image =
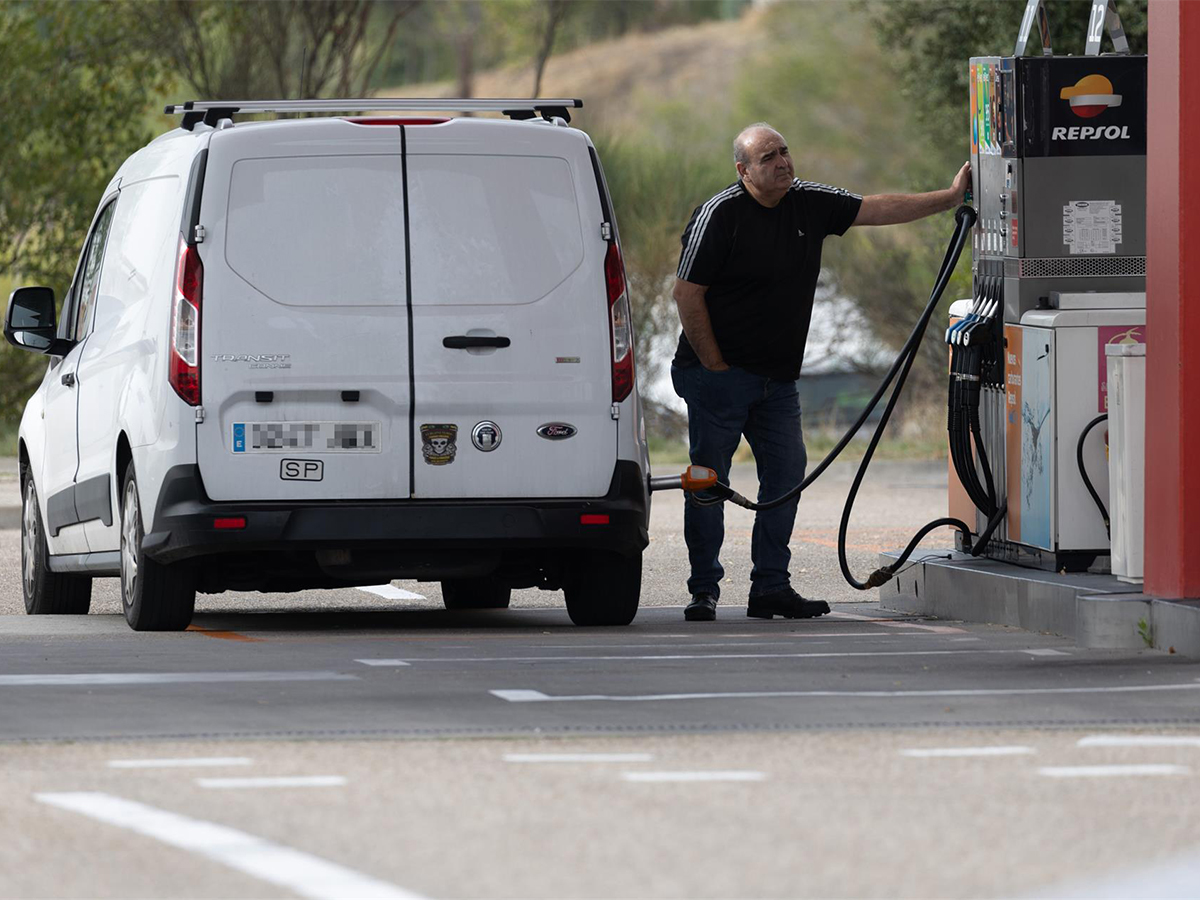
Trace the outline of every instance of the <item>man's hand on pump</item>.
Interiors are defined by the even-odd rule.
[[[957,206],[963,203],[966,192],[971,187],[971,171],[970,162],[965,162],[955,177],[950,189],[954,198],[953,206]]]

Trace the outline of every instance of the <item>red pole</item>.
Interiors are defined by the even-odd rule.
[[[1200,346],[1188,342],[1200,336],[1200,156],[1200,2],[1153,0],[1149,3],[1147,197],[1147,362],[1144,592],[1162,598],[1200,598]]]

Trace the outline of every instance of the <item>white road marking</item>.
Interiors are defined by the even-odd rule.
[[[1050,688],[974,689],[919,690],[901,691],[788,691],[720,692],[636,695],[550,695],[532,689],[502,689],[489,691],[492,695],[510,702],[585,702],[598,701],[629,702],[707,699],[796,698],[887,698],[1009,696],[1061,694],[1094,694],[1191,690],[1200,690],[1200,682],[1141,686]]]
[[[380,666],[393,667],[410,666],[409,662],[398,659],[355,659],[356,662],[369,666]]]
[[[653,755],[648,753],[506,753],[503,757],[504,761],[512,763],[627,763],[648,762],[653,760]]]
[[[1080,739],[1077,743],[1077,747],[1200,747],[1200,736],[1166,735],[1094,735]]]
[[[1046,900],[1053,898],[1079,900],[1128,900],[1132,898],[1154,898],[1158,900],[1195,900],[1200,879],[1200,857],[1194,851],[1190,854],[1156,862],[1148,865],[1126,868],[1116,872],[1107,872],[1086,881],[1076,881],[1051,889],[1042,889],[1028,896]]]
[[[1030,755],[1036,753],[1035,749],[1027,746],[985,746],[981,747],[931,748],[921,748],[903,749],[899,754],[906,757],[921,758],[989,757],[995,756]]]
[[[799,653],[746,653],[611,655],[549,655],[494,657],[432,657],[426,658],[410,657],[408,661],[415,664],[436,663],[551,662],[637,661],[678,660],[767,659],[813,659],[834,658],[973,655],[1019,654],[1025,651],[992,649],[978,650],[965,649],[961,650],[833,651],[826,651]]]
[[[331,787],[344,786],[347,780],[341,776],[282,776],[272,777],[255,777],[199,778],[195,781],[201,787],[212,789],[273,788],[314,787]]]
[[[1069,656],[1069,653],[1059,650],[1051,648],[1035,648],[1022,651],[1033,656]]]
[[[418,599],[423,600],[427,598],[423,595],[398,588],[390,584],[383,585],[359,587],[358,590],[374,594],[387,599]]]
[[[1127,765],[1110,765],[1055,767],[1042,767],[1037,770],[1040,775],[1059,778],[1088,777],[1157,776],[1178,775],[1191,775],[1191,769],[1187,766],[1160,764],[1129,764]]]
[[[937,634],[965,634],[966,629],[953,626],[937,625],[928,625],[909,619],[896,619],[885,617],[873,617],[840,612],[830,612],[831,617],[841,618],[877,624],[887,627],[910,628]]]
[[[310,681],[334,681],[359,680],[358,676],[329,671],[248,671],[244,672],[151,672],[0,675],[0,687],[11,686],[123,685],[130,684],[149,685],[211,683]]]
[[[243,766],[252,764],[253,760],[245,757],[209,757],[207,758],[172,758],[150,759],[125,759],[108,761],[108,766],[114,768],[127,768],[131,769],[150,768],[203,767]]]
[[[630,782],[647,782],[651,783],[676,782],[756,782],[765,780],[765,773],[756,771],[714,770],[712,771],[639,771],[623,772],[621,776],[623,780]]]
[[[96,792],[35,793],[37,801],[132,831],[166,844],[195,853],[256,878],[292,891],[301,896],[318,900],[338,900],[345,897],[411,900],[421,896],[396,886],[304,852],[225,826],[177,814],[108,794]]]

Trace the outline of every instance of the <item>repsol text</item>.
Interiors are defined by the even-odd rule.
[[[1121,140],[1130,139],[1129,126],[1113,126],[1088,126],[1056,127],[1052,128],[1052,140],[1083,140],[1090,139]]]

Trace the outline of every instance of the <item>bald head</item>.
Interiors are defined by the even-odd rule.
[[[768,207],[775,207],[791,187],[794,176],[793,163],[786,142],[780,133],[764,121],[746,127],[738,135],[734,142],[735,165],[742,185],[761,204]]]
[[[735,138],[733,144],[735,163],[748,163],[755,145],[759,143],[765,138],[772,137],[782,142],[782,135],[766,122],[756,122],[744,128]]]

